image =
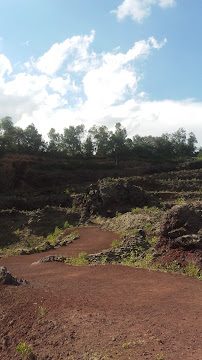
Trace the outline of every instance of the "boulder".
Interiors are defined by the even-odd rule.
[[[157,246],[166,245],[172,248],[176,248],[181,247],[188,249],[201,249],[202,245],[202,204],[197,203],[195,204],[187,204],[177,205],[170,209],[165,215],[162,221],[160,230],[161,236]]]
[[[0,284],[7,285],[11,285],[18,286],[22,284],[28,284],[28,282],[26,280],[18,279],[12,276],[8,271],[6,267],[2,266],[1,268],[0,266]]]

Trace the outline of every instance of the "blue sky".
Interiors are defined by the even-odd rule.
[[[188,132],[193,131],[202,146],[202,94],[201,90],[202,76],[202,0],[196,0],[33,0],[0,0],[0,117],[11,116],[15,124],[24,127],[33,122],[44,137],[52,126],[61,133],[65,126],[83,124],[88,128],[93,125],[105,125],[112,130],[116,122],[121,122],[126,128],[130,137],[136,134],[145,135],[160,135],[165,132],[171,133],[183,126]]]

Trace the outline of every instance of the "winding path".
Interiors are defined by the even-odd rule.
[[[202,360],[202,343],[201,339],[202,319],[202,287],[200,281],[180,275],[175,275],[118,265],[99,265],[78,267],[59,263],[40,263],[36,265],[30,265],[41,258],[42,253],[26,256],[12,257],[0,259],[0,266],[5,265],[12,274],[29,281],[31,285],[15,287],[0,286],[0,360],[21,359],[16,350],[16,346],[21,342],[25,342],[32,347],[39,360],[59,359],[80,360],[110,359],[153,360],[159,359],[170,360]],[[56,249],[55,253],[65,255],[76,255],[82,251],[93,253],[109,247],[110,243],[115,239],[116,235],[109,232],[101,232],[98,228],[80,228],[80,239],[64,248]],[[43,256],[53,252],[43,253]]]

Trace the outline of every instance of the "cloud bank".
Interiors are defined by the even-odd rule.
[[[130,137],[136,134],[145,135],[160,135],[164,132],[174,132],[180,127],[184,127],[188,132],[193,131],[202,145],[202,135],[200,131],[202,114],[202,103],[196,103],[193,99],[178,101],[167,100],[161,101],[149,101],[143,92],[139,92],[139,85],[142,75],[138,73],[136,62],[145,59],[154,51],[159,50],[166,44],[166,39],[159,42],[153,37],[136,42],[125,54],[119,50],[110,52],[96,53],[90,49],[96,34],[93,30],[89,35],[69,37],[63,42],[54,44],[49,50],[37,59],[32,58],[22,65],[22,71],[18,72],[14,71],[9,59],[4,54],[0,54],[0,118],[8,115],[12,117],[14,123],[24,128],[33,122],[40,132],[45,136],[52,126],[59,132],[70,125],[77,125],[82,123],[88,128],[93,125],[106,125],[109,129],[113,128],[116,122],[121,122],[127,129]],[[161,1],[161,5],[168,3],[168,1]]]

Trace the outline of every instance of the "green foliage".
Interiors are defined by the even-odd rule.
[[[47,143],[42,139],[42,135],[38,133],[38,131],[33,124],[29,125],[25,130],[19,127],[13,125],[11,117],[7,116],[0,120],[0,153],[10,152],[34,154],[47,152],[53,154],[60,153],[74,158],[79,156],[89,159],[94,156],[105,157],[110,156],[117,167],[120,159],[126,159],[135,157],[141,160],[156,162],[163,161],[180,161],[197,155],[196,148],[197,141],[196,136],[192,133],[187,134],[183,128],[178,129],[174,134],[163,134],[160,136],[143,136],[135,135],[133,139],[127,138],[127,130],[119,122],[115,124],[115,132],[109,131],[105,125],[99,127],[95,125],[88,130],[86,137],[84,137],[85,131],[84,125],[70,126],[64,129],[62,134],[57,133],[54,128],[51,128],[48,134],[49,142]],[[197,154],[201,157],[201,148]],[[74,163],[73,168],[78,168]],[[67,166],[71,169],[71,164]],[[110,168],[113,166],[110,163]]]
[[[87,265],[88,263],[88,254],[84,252],[82,252],[77,256],[79,257],[73,257],[67,260],[66,263],[67,263],[77,266]]]
[[[88,159],[92,157],[94,153],[95,146],[91,135],[88,135],[84,143],[83,144],[83,150],[84,154]]]
[[[50,234],[46,237],[46,241],[49,241],[50,243],[54,243],[56,239],[56,238],[54,234]]]
[[[159,354],[157,354],[155,358],[155,360],[164,360],[164,356]]]
[[[49,234],[46,238],[45,240],[50,242],[51,243],[55,243],[56,239],[61,235],[63,230],[61,229],[57,226],[56,226],[53,234]],[[69,224],[67,220],[64,224],[64,229],[70,228],[73,226]],[[78,236],[78,232],[76,231],[72,232],[71,233],[69,236],[70,237]]]
[[[157,237],[156,236],[150,237],[151,236],[146,236],[146,239],[150,246],[154,246],[157,240]]]
[[[134,208],[133,209],[132,207],[131,212],[134,213],[141,211],[142,209],[138,207]]]
[[[195,261],[193,260],[189,261],[188,262],[188,263],[184,270],[185,274],[191,277],[200,278],[200,270]]]
[[[19,344],[16,349],[22,356],[25,356],[32,352],[32,348],[25,343],[27,342],[23,342],[19,343]]]
[[[134,213],[138,212],[145,213],[149,213],[156,212],[154,213],[159,213],[162,211],[157,207],[155,206],[151,207],[145,206],[142,208],[138,207],[134,208],[131,209],[131,212]]]
[[[40,316],[44,317],[46,315],[46,311],[44,307],[40,306],[39,307],[39,312]]]
[[[150,253],[147,253],[145,257],[141,259],[136,261],[135,264],[135,266],[139,267],[148,268],[150,267],[151,263],[152,263],[153,257]]]
[[[172,263],[166,264],[165,263],[164,267],[166,270],[167,271],[170,273],[175,273],[180,272],[180,266],[175,259]]]
[[[79,236],[78,231],[72,231],[69,236],[70,237],[78,237]]]
[[[55,237],[56,236],[60,234],[62,230],[57,226],[56,225],[54,232]]]
[[[116,217],[118,217],[122,215],[120,212],[116,211]]]
[[[134,251],[131,251],[129,261],[130,263],[134,263],[135,259],[135,255]]]
[[[49,142],[48,147],[48,151],[51,152],[56,152],[61,150],[61,137],[59,133],[56,133],[55,129],[53,128],[51,128],[48,134]]]
[[[123,237],[136,234],[138,231],[138,229],[131,229],[133,230],[123,232],[122,234],[121,232],[121,237]]]
[[[114,241],[110,244],[110,248],[114,249],[120,245],[121,245],[122,242],[119,240],[115,240],[117,239],[113,240]]]
[[[115,160],[115,164],[118,165],[118,162],[121,156],[125,154],[123,153],[127,153],[128,148],[126,144],[127,143],[129,146],[129,142],[126,142],[127,133],[126,129],[122,127],[123,126],[119,123],[116,123],[115,126],[115,132],[111,136],[110,142],[112,155],[114,156]]]
[[[186,202],[185,198],[179,198],[177,199],[176,199],[175,203],[178,205],[186,203]]]
[[[105,265],[106,263],[107,265],[107,257],[103,257],[101,261],[101,264]]]
[[[127,265],[132,265],[136,266],[137,260],[136,262],[137,257],[145,250],[140,246],[136,247],[133,251],[130,252],[130,256],[122,261],[122,264]]]
[[[86,200],[89,199],[90,196],[88,196],[90,195],[85,193],[84,196],[85,201]]]
[[[66,229],[73,227],[74,226],[70,225],[68,221],[65,221],[63,228]]]
[[[70,194],[70,190],[68,189],[69,188],[65,189],[65,194],[68,195]]]
[[[146,232],[150,233],[152,228],[152,224],[149,222],[148,221],[145,225]]]
[[[111,133],[105,125],[99,127],[94,125],[94,126],[89,129],[88,133],[90,137],[97,156],[108,156],[110,153],[110,140],[112,133],[112,131]]]

